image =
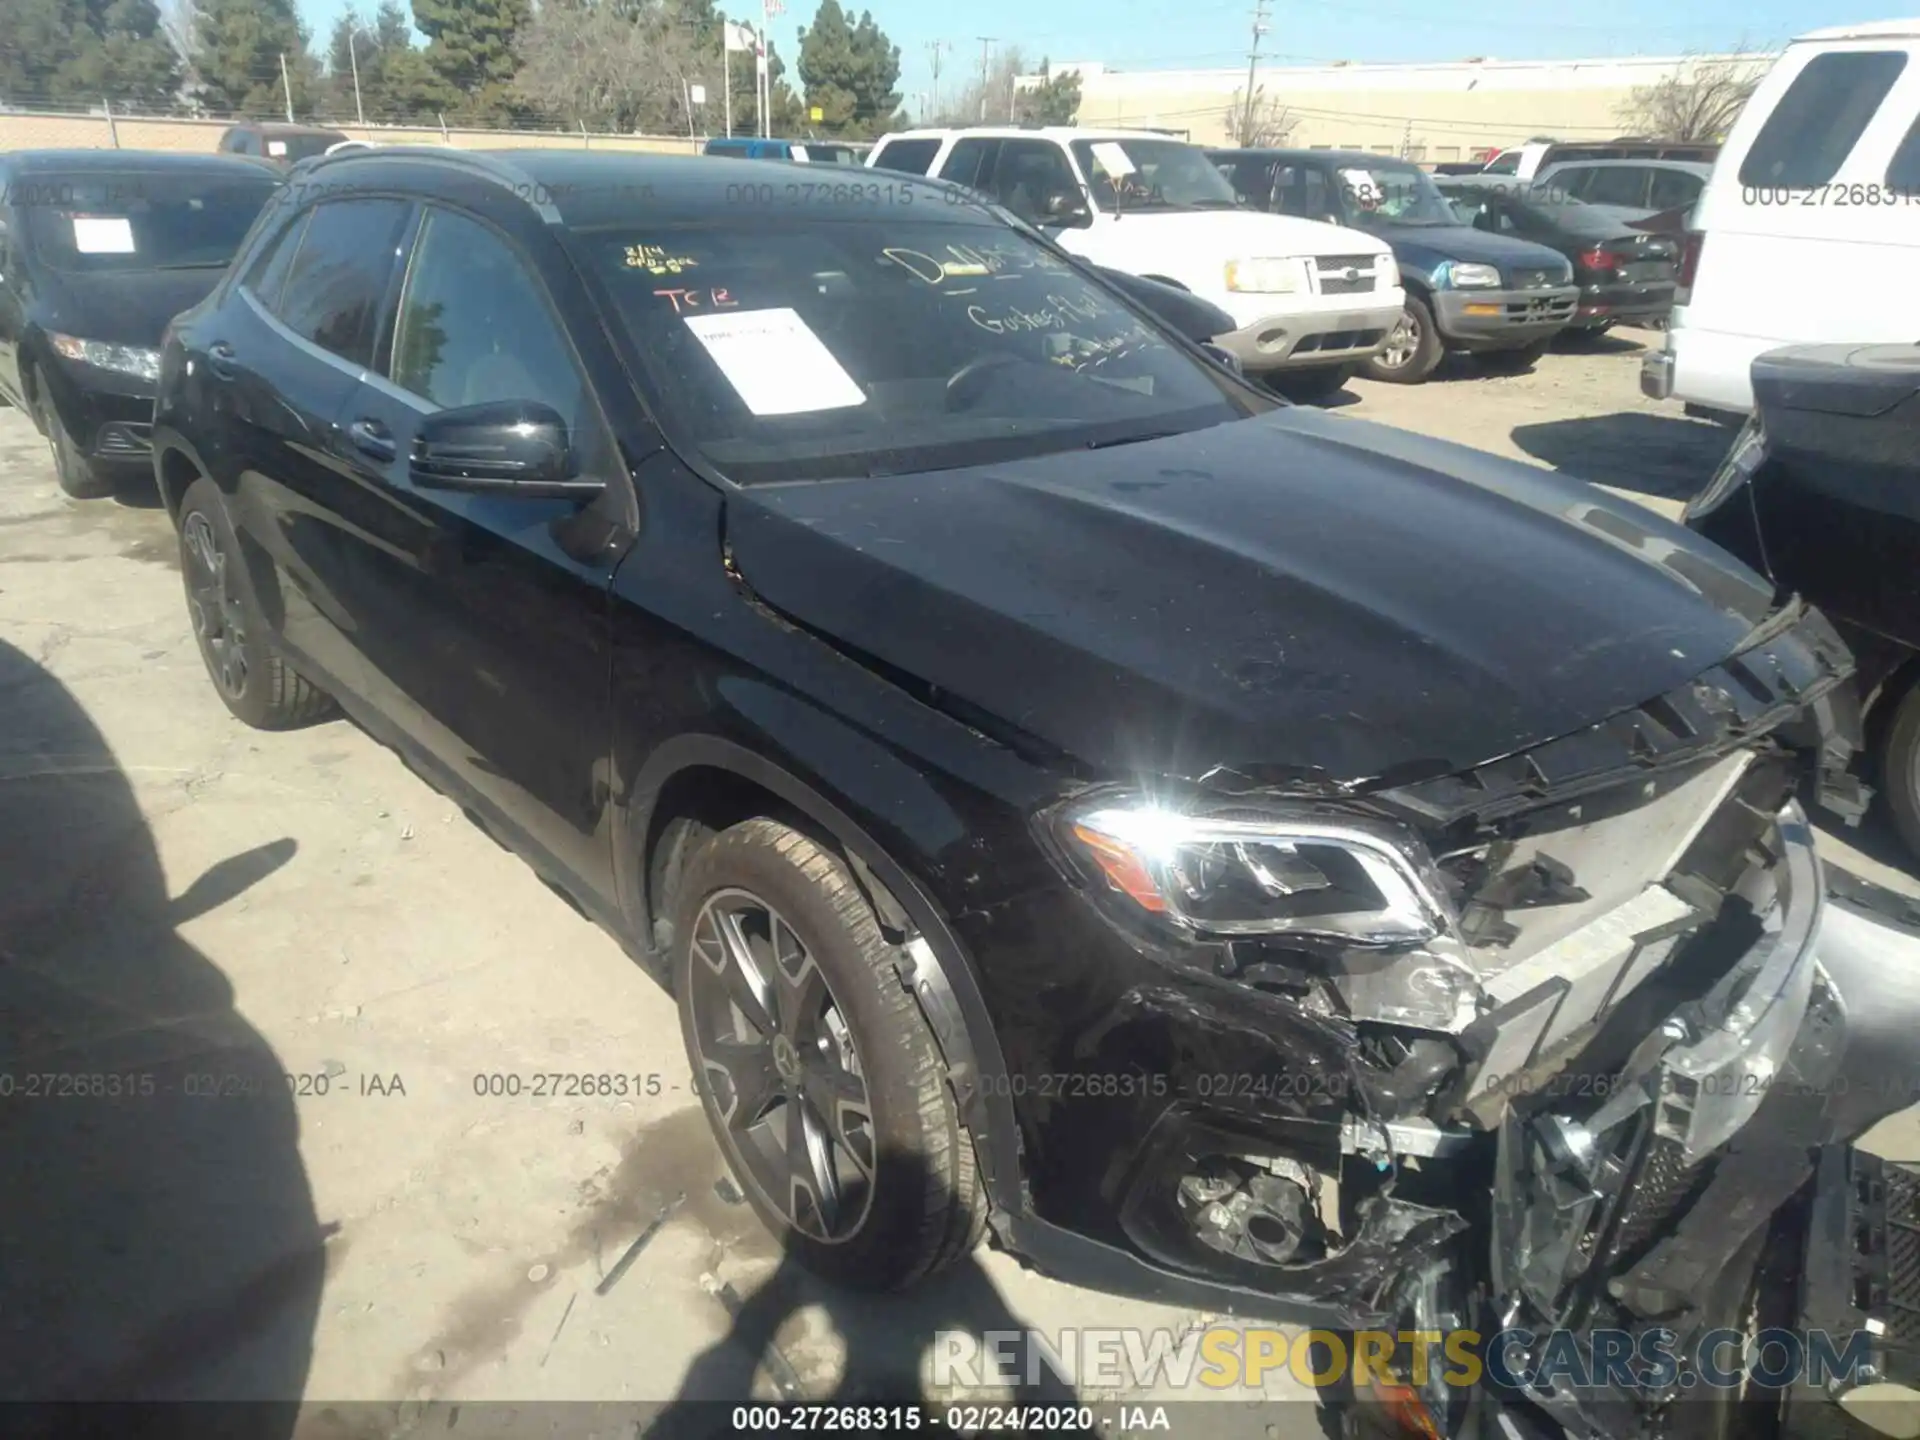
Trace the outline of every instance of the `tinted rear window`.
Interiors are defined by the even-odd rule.
[[[1743,186],[1805,188],[1826,184],[1836,175],[1907,63],[1904,51],[1832,52],[1814,57],[1798,74],[1767,119],[1742,164],[1738,177]]]
[[[940,147],[939,139],[910,139],[889,142],[882,146],[874,161],[874,166],[899,173],[926,175]]]
[[[35,176],[13,187],[23,226],[35,255],[54,269],[70,273],[92,273],[225,268],[277,186],[272,174],[235,160],[231,175],[91,174],[81,177]]]
[[[1896,192],[1910,195],[1920,192],[1920,117],[1915,122],[1894,154],[1885,177],[1887,185]]]

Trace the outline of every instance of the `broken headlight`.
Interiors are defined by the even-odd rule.
[[[1389,822],[1315,808],[1184,810],[1136,796],[1107,796],[1058,813],[1055,827],[1084,874],[1133,907],[1194,937],[1298,939],[1301,948],[1321,957],[1354,1017],[1454,1031],[1475,1015],[1481,986],[1458,938],[1457,918],[1429,854],[1417,836]]]

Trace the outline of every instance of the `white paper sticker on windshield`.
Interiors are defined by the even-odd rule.
[[[866,397],[858,385],[793,308],[779,308],[687,317],[685,322],[754,415],[784,415],[828,410],[863,404]]]
[[[76,216],[72,219],[75,250],[82,254],[130,254],[136,251],[130,220],[126,217]]]
[[[287,142],[279,140],[268,140],[267,145],[267,154],[272,157],[284,157],[287,152]]]
[[[1134,173],[1137,168],[1128,156],[1120,143],[1111,141],[1094,142],[1091,147],[1093,155],[1101,167],[1111,178],[1118,179]]]

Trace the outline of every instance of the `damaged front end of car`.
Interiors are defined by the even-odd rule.
[[[1680,688],[1579,731],[1461,773],[1329,789],[1223,773],[1167,794],[1096,786],[1045,812],[1041,838],[1107,922],[1200,980],[1133,984],[1079,1047],[1081,1056],[1128,1053],[1172,1074],[1171,1100],[1097,1184],[1115,1207],[1119,1242],[1161,1271],[1215,1286],[1223,1307],[1338,1330],[1674,1330],[1710,1323],[1699,1299],[1807,1185],[1827,1130],[1820,1095],[1844,1048],[1845,1006],[1816,955],[1823,877],[1797,797],[1810,785],[1838,807],[1858,807],[1845,773],[1858,739],[1847,650],[1821,615],[1794,602],[1775,612],[1732,656]],[[1523,1398],[1572,1435],[1655,1434],[1676,1390],[1534,1387]],[[1437,1433],[1454,1434],[1468,1397],[1439,1383],[1438,1366],[1419,1399]]]

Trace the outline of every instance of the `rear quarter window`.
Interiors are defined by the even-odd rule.
[[[1920,116],[1915,121],[1892,158],[1885,179],[1888,187],[1897,193],[1909,195],[1920,194]]]
[[[1908,62],[1904,51],[1827,52],[1812,58],[1795,77],[1768,117],[1739,168],[1739,182],[1748,187],[1809,188],[1826,184],[1837,174]]]
[[[887,142],[879,148],[872,162],[874,167],[900,173],[926,176],[938,152],[941,142],[937,139],[907,139]]]

